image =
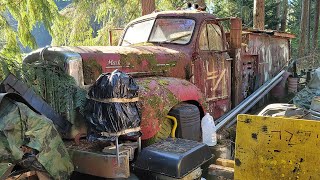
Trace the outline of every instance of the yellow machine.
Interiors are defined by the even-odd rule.
[[[265,179],[320,179],[319,162],[320,164],[320,121],[278,117],[272,117],[249,115],[239,115],[237,125],[236,149],[234,173],[234,179],[248,180]]]

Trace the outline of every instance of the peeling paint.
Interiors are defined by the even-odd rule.
[[[136,79],[137,83],[140,87],[139,93],[139,97],[142,103],[142,119],[141,124],[142,138],[143,140],[148,139],[152,137],[156,134],[160,127],[161,122],[168,113],[172,107],[184,101],[192,101],[202,102],[203,100],[202,94],[198,88],[194,85],[188,81],[170,77],[149,77],[143,78]]]

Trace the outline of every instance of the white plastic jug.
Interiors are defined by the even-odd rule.
[[[208,113],[206,113],[206,114],[202,119],[201,123],[202,131],[202,137],[203,143],[207,144],[209,146],[215,146],[217,144],[216,129],[216,128],[213,117]]]

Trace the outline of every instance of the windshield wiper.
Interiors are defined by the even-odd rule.
[[[171,43],[172,42],[180,39],[188,36],[191,35],[191,32],[185,34],[172,38],[162,41],[154,41],[157,43]],[[152,42],[151,40],[150,42]]]

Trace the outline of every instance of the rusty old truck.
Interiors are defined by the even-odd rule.
[[[201,11],[182,11],[168,11],[153,13],[139,18],[131,22],[126,26],[117,46],[110,46],[48,47],[34,51],[25,57],[24,64],[34,65],[40,60],[53,61],[58,57],[63,60],[65,72],[74,78],[76,83],[80,88],[87,89],[103,73],[111,72],[117,69],[128,74],[133,77],[139,86],[139,99],[142,103],[141,130],[141,139],[143,143],[156,142],[169,137],[174,126],[167,117],[175,117],[177,125],[175,137],[197,141],[201,141],[201,132],[200,121],[207,111],[217,120],[246,98],[267,81],[273,77],[286,65],[290,57],[290,39],[294,37],[290,34],[263,30],[243,30],[241,18],[218,18],[211,14]],[[135,149],[140,149],[135,145],[130,150],[130,143],[125,144],[121,147],[127,147],[131,153],[123,154],[116,152],[117,158],[113,155],[99,154],[75,148],[71,152],[76,171],[83,173],[104,177],[129,177],[129,156],[133,159]],[[68,120],[72,124],[66,138],[78,140],[87,134],[85,124],[77,115]],[[195,169],[196,165],[191,168],[186,173],[171,177],[182,178]],[[222,22],[228,22],[229,26],[222,26]],[[161,153],[154,153],[161,160]],[[178,162],[182,167],[187,161]],[[120,167],[114,164],[115,160],[120,163]],[[147,165],[147,170],[151,171],[152,167]],[[93,164],[100,165],[93,168]],[[154,167],[159,169],[160,165]],[[159,174],[165,176],[164,172]]]

